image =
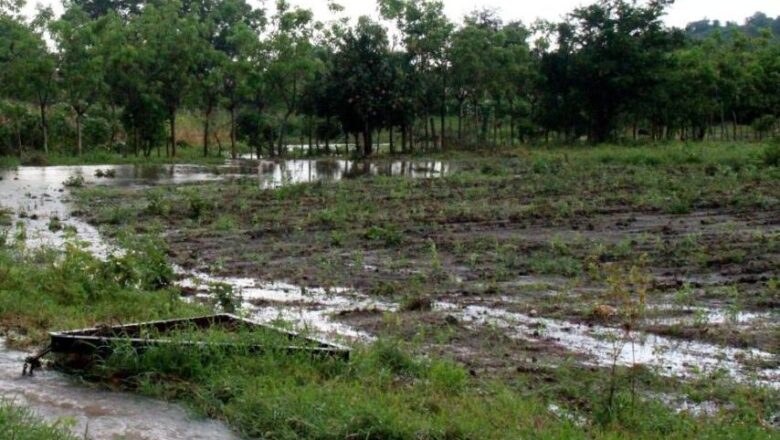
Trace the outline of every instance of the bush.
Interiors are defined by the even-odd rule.
[[[778,142],[766,148],[763,154],[763,161],[765,165],[775,167],[780,167],[780,142]]]

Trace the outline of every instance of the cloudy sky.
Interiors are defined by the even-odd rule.
[[[557,20],[575,7],[593,2],[586,0],[444,0],[447,14],[455,21],[460,21],[461,17],[476,8],[489,7],[497,9],[505,21],[520,19],[526,22],[531,22],[538,18]],[[667,23],[676,26],[683,26],[690,22],[704,18],[736,21],[740,22],[757,11],[762,11],[773,17],[780,16],[780,0],[677,0],[666,19]],[[348,13],[353,16],[366,15],[376,15],[375,0],[339,0]],[[327,15],[326,0],[291,0],[291,2],[314,10],[323,21]]]
[[[556,20],[579,5],[591,2],[586,0],[444,0],[446,11],[453,21],[458,21],[467,13],[477,8],[490,7],[498,10],[505,21],[520,19],[528,23],[538,18]],[[773,17],[780,16],[780,0],[677,0],[666,18],[668,25],[683,26],[690,22],[704,18],[736,21],[740,22],[757,11],[762,11]],[[375,0],[338,0],[346,9],[345,13],[355,17],[362,15],[377,16]],[[328,12],[326,0],[290,0],[293,4],[312,9],[319,20],[326,21],[332,17]],[[36,3],[51,5],[57,10],[61,9],[60,0],[28,0],[28,10],[33,10]],[[265,0],[265,4],[272,5],[276,0]],[[261,4],[263,0],[248,0],[253,3]]]

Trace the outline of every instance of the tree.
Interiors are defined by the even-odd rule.
[[[344,35],[334,58],[333,64],[339,67],[331,72],[330,88],[335,94],[328,97],[338,102],[336,112],[345,130],[351,133],[361,133],[363,138],[363,156],[370,156],[373,152],[373,133],[385,123],[387,110],[391,108],[392,76],[388,58],[389,54],[388,39],[385,31],[381,26],[361,16],[355,28],[350,30]]]
[[[583,99],[589,126],[588,133],[592,142],[599,143],[607,141],[613,134],[621,112],[631,110],[631,106],[645,91],[653,89],[659,77],[659,71],[664,71],[667,61],[666,53],[676,44],[674,38],[664,27],[661,19],[667,6],[671,4],[673,0],[654,0],[643,6],[624,0],[601,0],[596,4],[575,9],[568,19],[573,33],[561,33],[560,47],[576,49],[572,61],[574,70],[573,85]]]
[[[276,155],[283,152],[288,122],[291,116],[297,111],[302,93],[305,89],[306,83],[314,78],[315,74],[322,66],[313,55],[312,34],[312,14],[310,10],[291,8],[286,0],[278,0],[276,5],[277,13],[271,18],[272,28],[270,37],[265,48],[267,56],[270,61],[266,73],[267,82],[271,85],[271,91],[276,99],[282,103],[283,111],[279,123],[279,131]]]
[[[419,87],[415,94],[423,110],[424,123],[427,131],[428,117],[434,112],[437,102],[439,106],[440,124],[439,146],[444,147],[444,128],[447,110],[446,106],[448,86],[447,82],[449,63],[446,55],[450,36],[454,28],[444,13],[444,3],[438,0],[378,0],[382,17],[396,21],[397,28],[403,33],[403,40],[410,62],[419,78],[416,83]],[[435,138],[433,122],[431,117],[431,137]]]
[[[193,83],[193,74],[196,68],[197,57],[206,47],[199,31],[197,18],[189,14],[183,15],[179,13],[181,6],[177,1],[169,0],[156,5],[146,5],[137,20],[137,28],[142,38],[140,42],[147,53],[146,62],[150,63],[149,68],[158,93],[166,111],[169,124],[169,135],[170,155],[175,157],[177,144],[176,131],[176,115],[186,96],[191,90]]]
[[[58,46],[59,60],[59,75],[65,99],[74,113],[77,136],[77,154],[81,156],[83,149],[83,138],[82,133],[83,119],[86,113],[104,92],[104,84],[103,75],[104,67],[102,58],[98,55],[98,47],[95,30],[95,24],[84,11],[76,6],[66,11],[62,18],[52,25],[53,36]]]

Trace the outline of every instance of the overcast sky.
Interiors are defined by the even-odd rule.
[[[585,0],[444,0],[446,12],[453,21],[460,22],[463,16],[476,8],[489,7],[497,9],[504,21],[519,20],[529,23],[538,18],[557,20],[577,6],[593,2]],[[780,0],[677,0],[666,18],[668,24],[681,27],[690,22],[704,18],[735,21],[740,22],[757,11],[762,11],[773,17],[780,16]],[[378,16],[375,0],[338,0],[346,8],[345,13],[353,17],[363,15]],[[332,17],[328,12],[326,0],[290,0],[293,4],[312,9],[319,20],[326,21]],[[58,12],[61,8],[59,0],[28,0],[28,10],[32,10],[34,4],[39,3],[54,6]],[[276,0],[265,0],[266,5],[273,5]],[[248,0],[252,3],[260,4],[262,0]]]
[[[528,24],[538,18],[557,20],[579,5],[593,3],[586,0],[444,0],[446,11],[452,20],[459,22],[464,15],[477,8],[488,7],[497,9],[504,21],[520,19]],[[741,22],[747,17],[758,11],[762,11],[773,17],[780,16],[780,0],[677,0],[666,18],[668,24],[681,27],[690,22],[704,18],[735,21]],[[350,16],[369,15],[376,16],[376,2],[372,0],[340,0],[339,3],[343,5]],[[329,16],[326,5],[326,0],[291,0],[291,2],[313,10],[321,21]],[[268,4],[274,0],[267,0]]]

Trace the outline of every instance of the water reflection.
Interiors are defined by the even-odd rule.
[[[453,168],[451,163],[443,161],[389,161],[311,160],[255,161],[242,159],[211,166],[178,164],[174,165],[98,165],[31,167],[20,167],[13,169],[0,169],[0,208],[8,209],[12,214],[13,224],[24,228],[28,246],[37,247],[41,246],[62,247],[65,234],[63,229],[51,227],[56,222],[73,229],[79,239],[88,244],[89,250],[103,256],[110,251],[91,225],[70,216],[70,210],[67,204],[65,183],[77,177],[87,186],[144,187],[159,185],[176,185],[236,178],[256,178],[260,188],[275,188],[283,185],[324,181],[334,182],[339,180],[369,176],[403,176],[411,178],[434,178],[449,174]]]

